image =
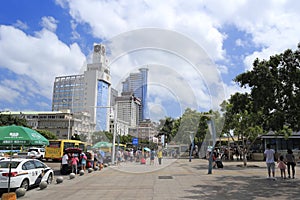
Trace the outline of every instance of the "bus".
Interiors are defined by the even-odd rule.
[[[66,148],[79,148],[83,151],[86,151],[88,148],[88,143],[77,140],[70,140],[64,139],[61,139],[57,140],[49,140],[49,144],[45,149],[45,158],[46,160],[51,159],[51,160],[60,161]]]
[[[117,152],[118,148],[121,150],[125,151],[126,149],[126,144],[118,143],[120,144],[116,143],[115,144],[115,149]],[[102,147],[98,149],[102,150],[103,152],[107,152],[111,153],[112,151],[112,147]]]
[[[261,145],[261,151],[263,155],[263,153],[267,144],[270,144],[271,148],[275,150],[278,155],[282,155],[285,156],[287,152],[287,149],[291,149],[292,150],[295,157],[297,163],[300,159],[300,148],[299,150],[300,144],[300,132],[294,133],[287,138],[285,136],[281,135],[277,135],[271,132],[269,133],[260,137],[261,141],[260,143]]]
[[[118,150],[118,148],[121,150],[125,151],[127,146],[126,144],[118,143],[120,144],[116,143],[115,144],[115,149]]]

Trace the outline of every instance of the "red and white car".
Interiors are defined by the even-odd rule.
[[[8,189],[9,171],[9,165],[11,162],[10,185],[10,189],[16,189],[21,187],[27,190],[32,186],[38,186],[41,181],[45,181],[49,184],[51,184],[53,180],[54,176],[53,170],[44,163],[39,160],[35,159],[26,159],[15,158],[11,159],[0,160],[0,189]]]

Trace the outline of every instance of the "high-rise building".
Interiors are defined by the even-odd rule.
[[[92,63],[87,65],[87,68],[84,74],[67,76],[56,77],[54,84],[53,93],[52,110],[57,111],[63,109],[70,109],[72,113],[75,112],[82,112],[84,111],[90,113],[91,119],[96,125],[96,130],[109,130],[109,115],[110,99],[111,79],[109,66],[107,65],[106,52],[105,46],[101,44],[94,44],[93,59]]]
[[[118,123],[127,122],[129,127],[134,127],[138,124],[139,120],[139,112],[141,104],[141,103],[140,99],[134,96],[132,92],[123,92],[120,97],[117,97],[116,100],[116,110]]]
[[[130,74],[122,84],[123,84],[122,92],[133,92],[134,96],[140,99],[141,101],[141,106],[139,112],[139,120],[141,121],[149,118],[148,114],[147,101],[147,93],[148,73],[148,69],[146,68],[140,68],[138,73],[130,73]]]

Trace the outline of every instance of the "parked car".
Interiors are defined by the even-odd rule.
[[[27,157],[30,158],[34,158],[42,160],[44,158],[45,154],[45,150],[44,148],[32,147],[28,149]]]
[[[45,181],[49,184],[51,184],[53,180],[54,176],[53,170],[40,160],[34,159],[15,158],[11,159],[0,160],[0,189],[8,189],[9,170],[9,166],[11,163],[10,184],[10,189],[16,189],[21,187],[27,190],[31,187],[39,185],[40,181]]]

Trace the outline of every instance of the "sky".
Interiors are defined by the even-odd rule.
[[[0,5],[0,110],[21,111],[51,111],[53,83],[56,76],[80,74],[85,70],[87,64],[91,62],[91,56],[94,43],[106,43],[108,61],[112,79],[112,87],[119,89],[123,80],[131,73],[135,72],[142,67],[147,67],[149,71],[148,101],[149,115],[150,119],[158,119],[170,116],[175,118],[181,115],[187,107],[201,111],[205,111],[218,109],[221,102],[229,98],[232,93],[248,91],[237,85],[233,80],[237,75],[251,69],[254,58],[267,59],[272,55],[280,53],[287,49],[296,49],[299,40],[300,2],[295,0],[267,0],[263,1],[253,0],[192,0],[188,1],[182,0],[147,0],[143,1],[135,0],[130,1],[120,0],[116,1],[96,0],[1,0]]]

